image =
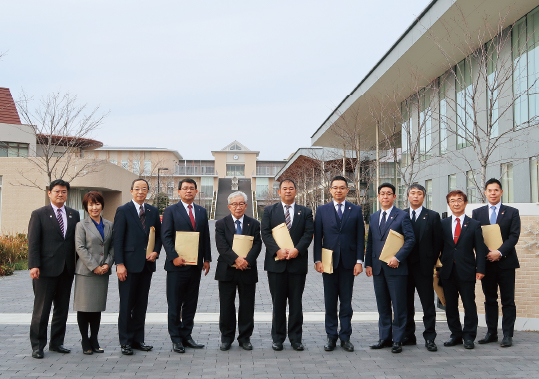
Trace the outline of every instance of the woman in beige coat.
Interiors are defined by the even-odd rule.
[[[98,334],[101,317],[101,312],[105,311],[107,297],[110,269],[114,261],[113,242],[113,223],[100,217],[104,204],[103,196],[96,191],[91,191],[84,196],[83,205],[89,215],[77,224],[75,238],[78,260],[76,265],[75,274],[74,309],[77,313],[77,319],[82,338],[83,354],[104,353],[98,342]],[[91,334],[88,338],[88,326],[90,327]]]

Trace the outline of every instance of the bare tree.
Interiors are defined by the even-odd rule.
[[[18,184],[32,187],[43,188],[43,178],[49,183],[55,179],[64,179],[69,181],[96,171],[103,161],[97,160],[83,159],[82,148],[101,147],[101,142],[90,140],[91,133],[97,129],[103,122],[105,115],[98,115],[98,107],[88,111],[86,104],[78,105],[76,96],[56,92],[41,99],[38,105],[34,108],[32,104],[32,99],[23,93],[22,97],[17,103],[18,111],[24,122],[30,126],[36,139],[36,148],[35,157],[26,157],[44,177],[40,179],[35,179],[23,171],[19,171],[22,179]]]

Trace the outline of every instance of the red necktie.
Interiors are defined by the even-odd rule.
[[[460,218],[456,218],[457,224],[455,228],[454,238],[454,242],[456,245],[459,238],[461,231],[461,229]]]
[[[188,206],[189,210],[189,215],[193,228],[194,231],[195,229],[195,220],[194,216],[192,212],[192,205],[190,205]],[[460,228],[459,229],[460,231]]]

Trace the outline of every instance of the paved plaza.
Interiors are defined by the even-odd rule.
[[[293,351],[287,341],[284,351],[276,352],[271,349],[271,300],[266,276],[263,270],[263,249],[259,261],[259,282],[257,286],[255,328],[252,340],[254,351],[244,351],[235,343],[230,351],[219,351],[220,338],[218,324],[219,309],[217,283],[213,278],[217,253],[213,250],[213,261],[209,275],[202,279],[195,328],[193,334],[195,340],[207,346],[201,350],[187,349],[185,354],[172,353],[166,322],[167,305],[165,292],[166,274],[162,267],[164,255],[158,262],[158,270],[153,277],[149,303],[145,342],[155,347],[151,352],[136,351],[134,356],[123,356],[120,351],[116,324],[118,308],[118,292],[115,274],[111,277],[107,310],[104,314],[100,334],[100,342],[105,354],[83,355],[75,313],[70,313],[65,344],[72,349],[71,355],[45,351],[45,358],[39,361],[30,357],[29,325],[33,298],[28,272],[16,272],[14,276],[0,278],[0,378],[44,377],[67,378],[86,377],[185,378],[328,378],[332,377],[421,378],[437,377],[446,378],[513,378],[539,378],[539,333],[515,331],[513,347],[503,349],[497,344],[479,345],[473,350],[466,350],[461,346],[445,348],[442,342],[450,337],[443,312],[438,314],[437,337],[438,352],[430,353],[421,345],[405,346],[401,354],[392,354],[389,349],[371,350],[368,346],[378,340],[376,308],[372,280],[363,273],[355,279],[353,304],[354,312],[352,341],[355,346],[353,354],[338,348],[332,352],[324,352],[325,335],[323,320],[324,302],[321,276],[310,267],[304,297],[305,324],[303,340],[306,350],[302,352]],[[421,341],[422,325],[419,321],[417,337]],[[486,333],[485,328],[479,328],[479,339]],[[209,225],[213,233],[214,222]]]

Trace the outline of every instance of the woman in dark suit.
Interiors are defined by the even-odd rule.
[[[75,273],[74,309],[77,313],[77,319],[82,338],[83,354],[103,353],[105,351],[100,348],[97,338],[101,319],[101,312],[105,311],[107,297],[110,269],[114,261],[113,242],[113,223],[100,217],[104,204],[103,196],[98,191],[91,191],[84,196],[83,205],[89,215],[77,224],[75,235],[76,249],[78,256]],[[90,326],[91,334],[88,338],[88,326]]]

